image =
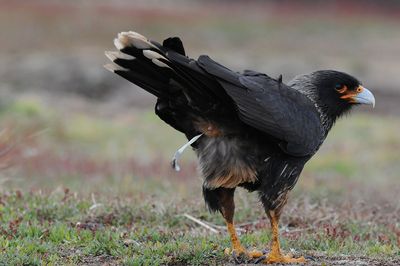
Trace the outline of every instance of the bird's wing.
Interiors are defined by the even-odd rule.
[[[165,39],[162,45],[154,41],[149,40],[144,36],[132,31],[119,33],[114,43],[118,51],[107,51],[106,56],[113,62],[104,66],[110,71],[119,75],[154,95],[158,97],[155,109],[156,114],[165,122],[186,135],[189,140],[202,133],[201,128],[197,125],[203,121],[223,120],[222,125],[227,119],[229,123],[240,122],[237,116],[231,99],[214,77],[199,67],[195,60],[186,56],[184,47],[180,39],[176,37]]]
[[[284,84],[279,80],[273,79],[264,74],[252,71],[246,71],[242,74],[237,73],[232,71],[212,60],[207,56],[200,56],[197,62],[201,68],[215,77],[236,105],[240,119],[246,124],[252,127],[268,134],[282,141],[280,147],[287,153],[294,156],[304,156],[311,155],[315,152],[319,145],[322,137],[322,130],[320,118],[318,112],[310,99],[300,92]]]

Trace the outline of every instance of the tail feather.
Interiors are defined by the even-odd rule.
[[[211,88],[218,83],[209,79],[204,71],[199,68],[195,61],[184,56],[184,49],[181,41],[177,38],[170,38],[164,41],[166,47],[161,45],[156,42],[147,40],[144,36],[134,32],[121,32],[114,41],[115,46],[122,54],[126,54],[136,58],[132,60],[125,60],[117,53],[109,54],[113,62],[128,69],[131,72],[139,72],[143,75],[152,77],[157,80],[168,83],[172,79],[179,85],[182,92],[187,99],[189,105],[198,110],[205,110],[210,108],[212,103],[219,97]],[[137,80],[129,80],[135,83]],[[140,66],[136,62],[141,62]],[[135,61],[135,65],[131,63]]]
[[[120,32],[114,41],[114,45],[119,50],[116,52],[106,52],[106,56],[114,63],[110,65],[105,65],[107,69],[117,74],[141,87],[159,98],[156,107],[156,112],[162,119],[175,128],[183,132],[189,137],[193,137],[194,134],[198,134],[191,123],[193,119],[209,112],[215,112],[215,108],[222,102],[227,101],[226,93],[216,80],[198,66],[196,61],[185,56],[185,51],[179,38],[175,37],[166,39],[162,45],[156,42],[148,40],[146,37],[135,32]]]
[[[114,64],[110,63],[109,64],[105,64],[104,67],[106,69],[113,73],[117,71],[128,71],[128,70],[119,65]]]
[[[136,58],[132,56],[127,54],[122,53],[118,51],[106,51],[105,54],[108,59],[113,62],[118,59],[129,60],[133,60]]]
[[[117,49],[121,50],[128,47],[135,47],[138,49],[148,49],[155,48],[157,49],[147,38],[136,32],[130,31],[128,32],[123,32],[119,33],[117,38],[114,39],[114,45],[115,45]]]
[[[167,88],[165,84],[162,79],[162,75],[150,69],[144,64],[137,60],[129,60],[118,57],[118,52],[106,52],[106,56],[114,63],[104,65],[104,67],[108,70],[119,75],[141,87],[147,91],[158,97],[168,97],[168,93],[165,92]],[[129,71],[133,68],[137,69],[137,71]],[[155,78],[156,74],[159,77]]]

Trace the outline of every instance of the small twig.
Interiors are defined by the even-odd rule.
[[[304,228],[298,229],[290,230],[287,227],[283,228],[280,230],[286,233],[295,233],[307,231],[314,229],[311,227]]]
[[[250,222],[238,224],[235,226],[239,228],[241,227],[252,226],[258,223],[258,221],[252,221],[254,222]]]
[[[27,139],[34,138],[35,138],[48,132],[49,130],[49,128],[44,128],[41,130],[39,130],[30,135],[27,136]]]
[[[222,230],[227,231],[227,227],[225,226],[216,225],[209,222],[205,222],[205,221],[203,222],[214,228],[218,230]],[[246,230],[242,228],[239,228],[237,225],[235,228],[237,232],[246,232]]]
[[[103,205],[102,203],[97,203],[95,197],[94,193],[92,193],[91,196],[93,204],[89,209],[90,211],[94,209]]]
[[[95,203],[97,204],[92,204],[94,205],[90,206],[89,210],[92,210],[98,207],[100,207],[104,205],[100,203]]]
[[[251,222],[241,223],[242,224],[237,224],[236,227],[240,227],[253,226],[260,223],[261,222],[265,220],[266,219],[259,219],[261,220],[256,220]]]
[[[204,222],[206,223],[212,227],[218,230],[228,231],[226,226],[222,226],[213,224],[208,222]],[[237,233],[240,233],[248,231],[242,228],[240,228],[236,226],[235,225],[235,229]]]
[[[92,202],[94,205],[97,204],[94,193],[91,193],[91,196]]]
[[[214,233],[219,233],[219,231],[208,225],[202,221],[190,215],[185,213],[184,215],[183,213],[183,216],[202,226]]]
[[[316,220],[313,222],[314,225],[324,221],[329,220],[333,218],[336,218],[335,215],[328,215],[324,217]]]

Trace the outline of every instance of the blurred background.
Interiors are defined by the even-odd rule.
[[[0,117],[1,167],[0,184],[2,189],[53,189],[66,186],[79,191],[96,191],[132,194],[151,183],[180,188],[183,198],[191,194],[193,185],[196,197],[200,197],[201,179],[196,171],[196,163],[192,152],[188,152],[183,159],[183,171],[175,174],[170,168],[169,161],[176,149],[185,142],[184,137],[167,126],[153,114],[154,97],[117,76],[106,71],[102,66],[107,62],[103,51],[113,49],[113,39],[119,31],[133,30],[159,42],[170,36],[180,36],[190,57],[195,58],[204,53],[234,70],[254,69],[275,77],[282,73],[284,81],[290,81],[295,75],[321,69],[334,69],[347,72],[357,77],[375,94],[377,104],[375,110],[365,107],[357,108],[353,114],[337,124],[320,153],[306,168],[297,192],[320,193],[353,197],[363,200],[370,200],[365,191],[379,191],[376,196],[388,199],[399,189],[400,156],[399,152],[400,112],[400,1],[210,1],[163,0],[139,1],[120,0],[116,1],[88,0],[82,1],[15,0],[0,2]]]
[[[319,152],[306,166],[284,212],[281,225],[283,249],[293,248],[320,258],[330,256],[343,266],[343,254],[355,256],[367,265],[374,263],[365,261],[372,256],[382,265],[399,265],[400,245],[400,1],[301,0],[293,1],[130,0],[57,0],[0,0],[0,255],[0,264],[11,265],[62,264],[112,265],[195,264],[221,264],[227,260],[222,251],[229,243],[228,238],[213,234],[182,216],[184,212],[223,228],[222,217],[208,213],[202,200],[201,181],[193,151],[187,150],[181,161],[182,172],[176,173],[170,168],[170,161],[176,149],[186,142],[184,136],[163,123],[153,112],[155,97],[102,68],[107,61],[104,50],[113,50],[113,40],[118,32],[133,30],[159,42],[170,36],[181,36],[188,55],[193,58],[205,54],[234,70],[253,69],[277,78],[281,73],[285,82],[300,74],[321,69],[335,69],[357,76],[376,96],[376,108],[356,107],[352,114],[338,121]],[[236,194],[237,205],[235,219],[242,232],[248,232],[242,238],[246,246],[264,247],[270,236],[261,229],[269,225],[255,193],[250,194],[240,189]],[[390,264],[387,259],[398,258]],[[332,260],[326,265],[336,265]]]

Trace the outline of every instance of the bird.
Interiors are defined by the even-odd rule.
[[[363,104],[375,106],[375,96],[353,76],[336,70],[318,70],[311,73],[296,76],[293,80],[284,83],[281,76],[273,78],[266,74],[251,70],[239,72],[233,71],[215,61],[206,55],[199,56],[197,60],[187,56],[180,37],[171,37],[164,40],[161,44],[133,31],[120,32],[113,41],[117,51],[108,51],[104,53],[112,62],[104,67],[157,97],[154,113],[164,122],[185,135],[197,156],[203,180],[202,193],[206,204],[211,212],[220,212],[225,220],[232,247],[224,250],[236,259],[240,258],[265,263],[303,263],[307,261],[304,256],[298,257],[282,252],[279,240],[279,221],[290,192],[294,187],[305,165],[319,149],[335,122],[355,106]],[[265,212],[270,221],[272,235],[269,253],[254,250],[248,251],[241,243],[234,226],[234,214],[235,210],[234,193],[239,186],[251,192],[257,192]]]

